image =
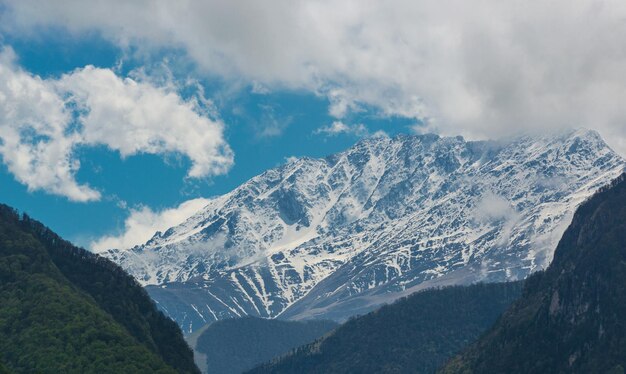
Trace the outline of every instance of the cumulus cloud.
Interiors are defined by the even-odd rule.
[[[328,0],[280,0],[271,2],[225,1],[132,1],[113,0],[105,2],[26,0],[10,2],[6,0],[1,23],[6,32],[29,32],[50,25],[66,27],[76,33],[95,29],[118,45],[145,48],[171,46],[185,50],[203,71],[231,78],[243,78],[269,89],[284,88],[306,89],[328,97],[331,104],[329,112],[338,118],[364,106],[376,106],[383,114],[416,117],[431,131],[473,137],[498,136],[519,129],[541,129],[546,127],[581,126],[597,129],[617,150],[626,153],[626,61],[626,21],[626,3],[621,0],[598,0],[510,1],[488,0],[397,1],[349,0],[340,2]]]
[[[125,221],[123,231],[117,235],[104,236],[91,242],[89,246],[91,250],[97,252],[109,249],[128,249],[146,242],[158,231],[164,231],[183,222],[206,205],[210,200],[202,198],[198,198],[184,202],[177,207],[154,212],[150,207],[143,206],[136,209],[131,209],[129,215]]]
[[[0,54],[0,154],[9,171],[30,190],[42,190],[78,201],[100,200],[101,193],[89,185],[78,183],[74,177],[81,165],[75,155],[76,147],[103,145],[125,157],[142,153],[157,154],[177,153],[187,156],[191,161],[188,177],[204,177],[225,173],[233,163],[233,155],[223,136],[223,123],[209,117],[196,100],[183,100],[177,93],[166,87],[158,87],[146,82],[120,77],[110,70],[87,66],[57,78],[43,79],[27,72],[16,65],[14,53],[9,49],[4,49]]]

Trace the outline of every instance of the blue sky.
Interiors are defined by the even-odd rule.
[[[321,157],[344,150],[363,137],[381,130],[390,135],[410,131],[416,120],[394,116],[382,116],[375,110],[363,110],[345,119],[342,123],[364,125],[370,134],[341,133],[335,134],[320,133],[319,129],[330,125],[337,120],[328,114],[329,101],[310,92],[289,90],[255,93],[252,87],[236,88],[236,92],[226,98],[222,97],[228,83],[209,78],[201,80],[207,96],[220,97],[218,111],[225,124],[225,137],[234,153],[234,166],[224,175],[195,179],[185,177],[190,163],[185,156],[173,154],[160,155],[140,154],[122,159],[119,153],[104,146],[84,147],[75,150],[81,166],[76,175],[78,183],[87,183],[103,193],[100,201],[78,202],[40,190],[29,192],[27,186],[18,182],[4,165],[0,177],[0,193],[4,202],[40,220],[65,237],[85,246],[98,237],[122,232],[130,209],[146,206],[156,211],[175,206],[189,199],[212,196],[226,193],[253,176],[285,162],[288,157],[298,156]],[[57,78],[61,75],[88,65],[104,68],[114,68],[124,62],[123,75],[142,62],[126,57],[126,52],[94,34],[78,37],[68,36],[62,32],[41,34],[27,37],[4,36],[4,45],[13,48],[21,68],[32,74],[46,78]],[[162,52],[152,58],[156,61],[178,57],[175,52]]]
[[[202,199],[229,191],[249,178],[294,156],[321,157],[347,148],[363,137],[412,132],[429,132],[472,139],[496,138],[521,133],[584,127],[597,130],[616,151],[626,156],[626,48],[626,6],[623,0],[594,0],[542,2],[483,0],[477,3],[458,0],[432,2],[360,0],[188,1],[147,0],[87,2],[79,0],[0,0],[0,200],[37,218],[67,238],[87,247],[95,240],[112,245],[130,245],[146,239],[155,228],[176,223],[201,205]]]

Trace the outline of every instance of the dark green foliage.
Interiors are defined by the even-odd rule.
[[[205,354],[207,359],[207,366],[209,373],[218,373],[222,374],[239,373],[252,368],[277,356],[285,354],[292,349],[315,340],[337,326],[336,322],[328,321],[312,321],[296,322],[246,317],[242,318],[224,320],[213,323],[200,335],[196,346],[196,350]]]
[[[119,268],[110,262],[83,250],[74,247],[37,222],[25,217],[21,218],[10,208],[0,204],[0,359],[13,373],[156,373],[197,372],[192,360],[192,355],[175,325],[158,312],[143,290]]]
[[[193,359],[193,353],[186,343],[177,324],[167,317],[155,307],[154,303],[145,290],[129,275],[111,261],[77,247],[59,237],[40,223],[25,217],[21,221],[23,228],[30,231],[41,242],[45,245],[54,263],[70,282],[91,296],[101,308],[108,313],[142,344],[160,355],[166,363],[183,373],[193,373],[197,372]]]
[[[466,287],[457,286],[422,291],[364,316],[352,319],[327,336],[311,344],[297,349],[290,355],[251,371],[251,373],[432,373],[444,362],[490,327],[502,312],[521,294],[521,283],[480,284]]]
[[[490,332],[441,370],[445,373],[622,373],[626,364],[626,174],[622,176],[609,187],[596,194],[579,208],[557,247],[554,260],[548,269],[529,278],[521,298],[503,316]]]
[[[1,362],[0,365],[0,374],[11,374],[11,373]]]

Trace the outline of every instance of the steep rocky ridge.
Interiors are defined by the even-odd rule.
[[[579,204],[623,171],[625,161],[608,147],[596,132],[580,129],[566,134],[520,138],[504,141],[466,141],[460,137],[428,135],[365,139],[346,151],[321,159],[302,158],[263,173],[227,194],[215,198],[185,222],[156,235],[145,244],[131,249],[113,249],[103,253],[138,278],[158,304],[188,332],[214,320],[247,315],[296,319],[313,318],[342,320],[356,313],[362,313],[427,286],[521,279],[549,265],[557,242]]]

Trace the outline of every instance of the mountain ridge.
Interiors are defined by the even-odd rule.
[[[492,372],[525,373],[623,373],[626,366],[626,329],[624,323],[626,308],[626,207],[626,173],[582,204],[558,245],[553,263],[545,271],[536,273],[527,280],[521,297],[482,338],[442,368],[441,373],[479,373]]]
[[[229,193],[210,200],[206,207],[179,225],[157,234],[145,244],[129,250],[110,250],[103,253],[135,276],[162,308],[189,332],[209,321],[247,315],[293,319],[320,318],[344,319],[356,312],[365,312],[428,284],[465,284],[481,281],[517,280],[547,266],[557,241],[579,203],[624,170],[624,160],[612,151],[595,131],[577,130],[564,135],[520,138],[511,140],[466,142],[463,138],[432,135],[411,135],[363,140],[345,151],[322,159],[302,158],[259,174]]]

